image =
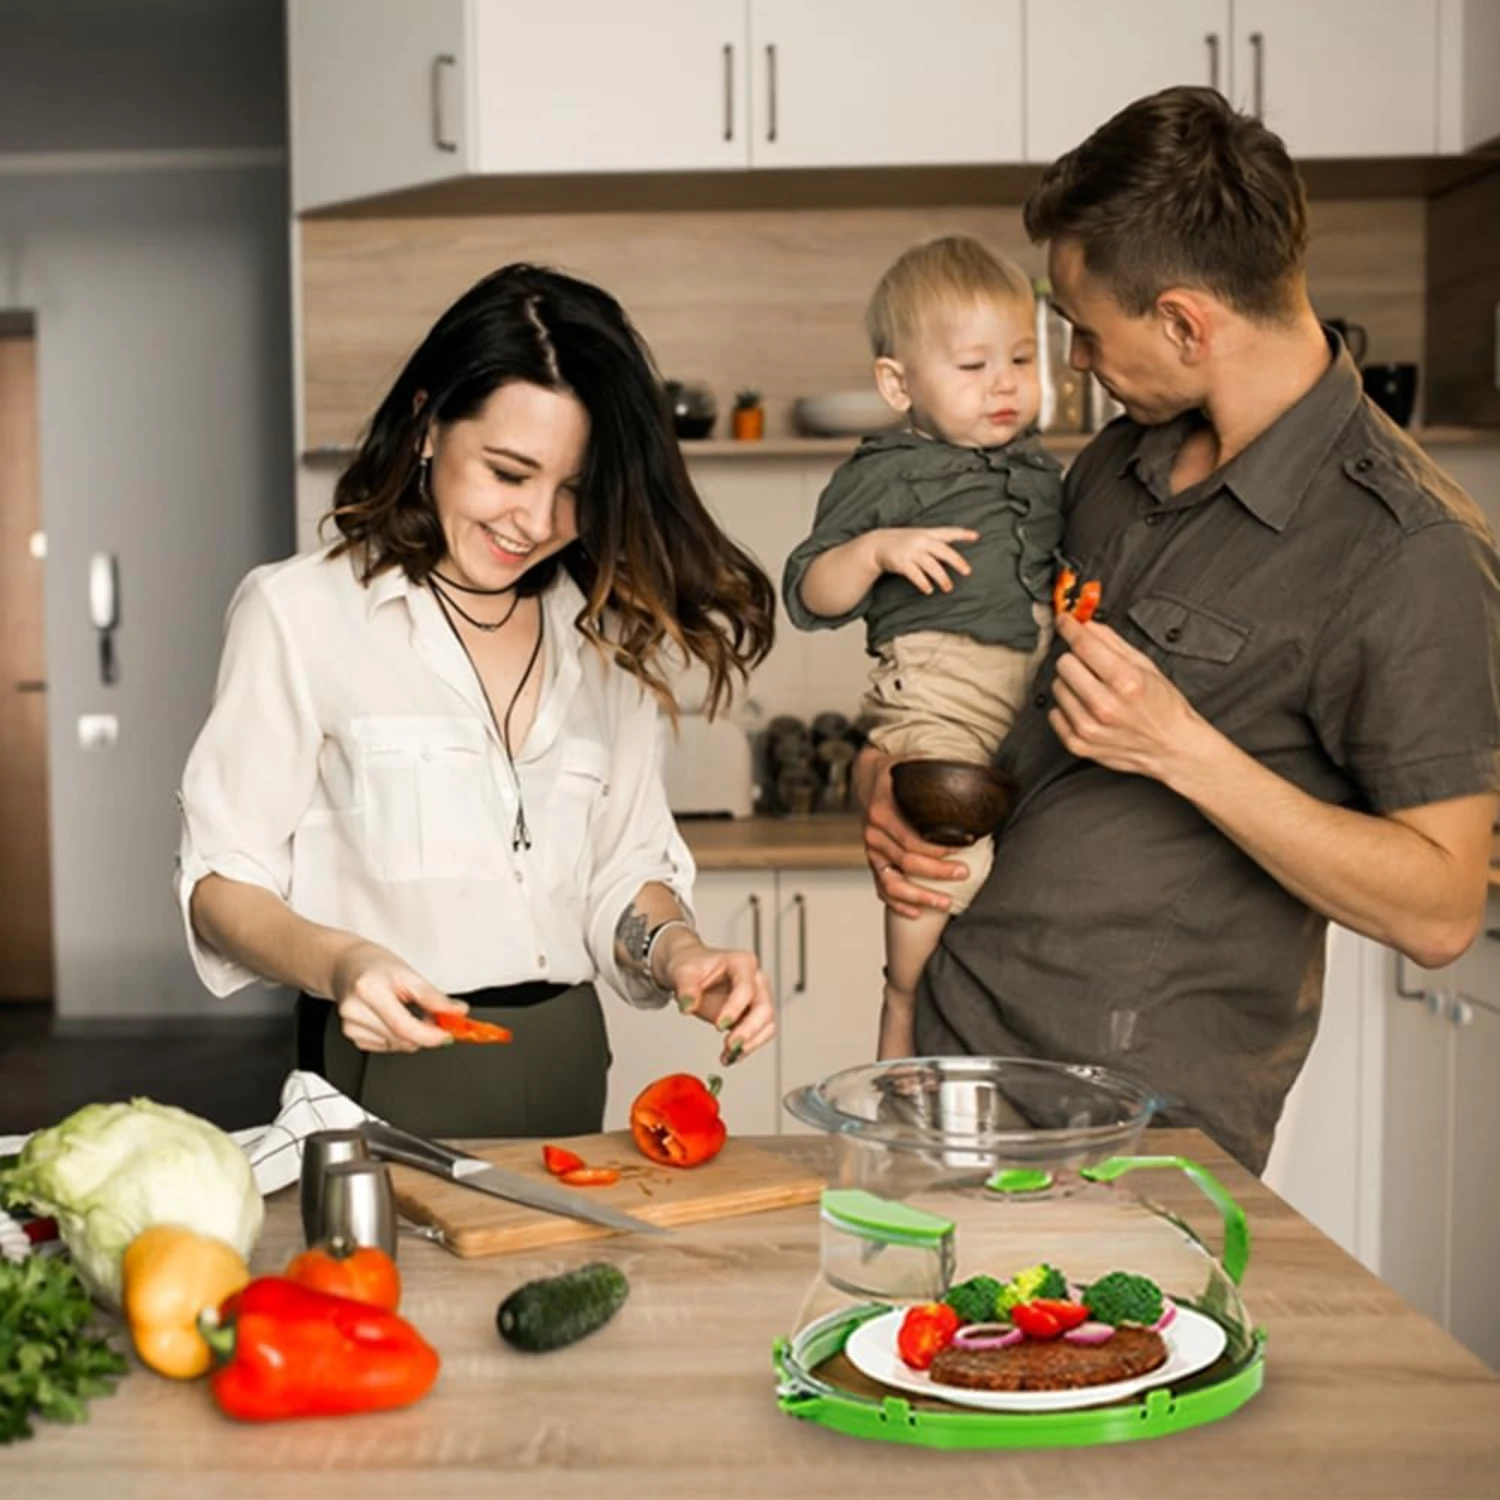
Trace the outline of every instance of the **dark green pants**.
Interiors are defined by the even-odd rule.
[[[319,1074],[369,1112],[401,1128],[432,1138],[543,1137],[588,1134],[602,1129],[610,1053],[601,1005],[592,983],[568,987],[532,985],[480,991],[464,996],[473,1018],[506,1026],[514,1035],[510,1044],[457,1044],[409,1053],[368,1053],[357,1048],[343,1035],[335,1008],[325,1000],[299,994],[296,1009],[296,1065]]]

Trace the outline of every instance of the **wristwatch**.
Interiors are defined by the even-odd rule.
[[[664,920],[651,928],[646,935],[642,943],[639,958],[641,966],[648,980],[659,989],[669,989],[657,983],[652,962],[655,946],[664,932],[675,926],[684,927],[693,932],[692,924],[686,918],[679,916]]]

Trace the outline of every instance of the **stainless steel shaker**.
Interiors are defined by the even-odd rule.
[[[342,1241],[345,1245],[378,1247],[394,1260],[397,1252],[397,1217],[389,1170],[386,1162],[372,1159],[336,1162],[325,1169],[319,1210],[317,1242]]]
[[[322,1219],[322,1198],[325,1176],[329,1168],[337,1163],[371,1160],[367,1143],[358,1130],[324,1130],[309,1134],[303,1142],[300,1188],[300,1208],[305,1242],[310,1246],[324,1238],[320,1231]]]

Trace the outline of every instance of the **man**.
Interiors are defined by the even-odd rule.
[[[1020,1054],[1105,1063],[1175,1101],[1162,1119],[1200,1125],[1253,1171],[1263,1169],[1281,1107],[1315,1037],[1329,918],[1434,966],[1452,961],[1478,932],[1500,773],[1500,564],[1476,506],[1364,397],[1353,361],[1312,312],[1305,281],[1306,207],[1300,183],[1279,138],[1208,90],[1181,88],[1135,102],[1047,171],[1025,208],[1028,233],[1047,244],[1055,304],[1074,326],[1074,367],[1092,371],[1125,408],[1067,474],[1065,554],[1083,577],[1102,581],[1102,607],[1089,624],[1067,618],[999,759],[1018,784],[1018,800],[998,839],[993,874],[968,911],[951,923],[918,991],[918,1053]],[[867,750],[856,771],[867,813],[866,848],[883,900],[902,913],[942,902],[909,880],[956,870],[901,822],[890,796],[888,764]]]

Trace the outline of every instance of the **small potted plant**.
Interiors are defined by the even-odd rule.
[[[747,389],[737,393],[732,414],[732,429],[734,438],[738,440],[758,440],[764,437],[765,414],[759,391]]]

